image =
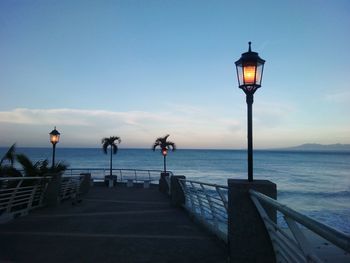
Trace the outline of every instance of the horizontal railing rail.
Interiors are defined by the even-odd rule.
[[[267,196],[253,190],[250,190],[251,198],[264,222],[271,239],[276,256],[277,262],[322,262],[322,261],[315,252],[307,238],[299,225],[303,226],[338,247],[349,253],[350,251],[350,236],[336,230],[330,227],[304,215],[286,206]],[[281,213],[289,229],[289,232],[279,226],[268,215],[264,207],[265,205]]]
[[[25,215],[31,210],[42,206],[44,194],[48,183],[51,179],[51,177],[0,177],[0,222],[3,223],[9,221],[15,217]]]
[[[128,180],[133,180],[136,182],[141,182],[146,180],[151,182],[154,181],[158,181],[160,176],[161,170],[145,169],[131,169],[117,168],[119,169],[114,168],[112,171],[112,175],[117,177],[117,181],[121,182],[125,182]],[[91,173],[92,179],[97,180],[104,180],[104,177],[110,175],[110,169],[102,168],[71,168],[66,170],[64,176],[74,176],[79,175],[82,173]],[[167,171],[171,175],[173,174],[169,171]]]
[[[228,207],[227,198],[228,187],[220,185],[200,182],[196,181],[183,179],[178,179],[185,195],[185,202],[184,206],[191,214],[211,231],[227,243],[227,229],[228,225],[227,208]]]

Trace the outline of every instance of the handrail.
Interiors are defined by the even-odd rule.
[[[149,172],[147,171],[154,172],[163,172],[162,170],[150,169],[140,169],[122,168],[113,168],[112,171],[117,171],[121,170],[128,171],[138,171]],[[69,168],[66,170],[94,170],[107,171],[111,170],[108,168],[99,168],[87,167],[83,167],[81,168]],[[171,171],[167,171],[168,173]]]
[[[185,201],[184,208],[191,214],[200,222],[225,242],[227,242],[227,229],[228,225],[227,208],[227,193],[228,187],[220,185],[200,182],[192,180],[179,179],[180,185],[185,195]]]
[[[315,233],[337,246],[350,253],[350,236],[343,233],[328,226],[317,221],[294,210],[286,206],[267,196],[253,190],[249,190],[250,194],[255,197],[260,201],[269,206],[274,208],[282,213],[289,218],[303,225]]]
[[[53,177],[51,176],[44,176],[42,177],[39,176],[35,177],[0,177],[0,181],[3,180],[28,180],[26,179],[30,180],[34,180],[32,179],[39,180],[46,179],[50,179]]]
[[[158,173],[160,174],[162,172],[161,170],[149,169],[140,169],[120,168],[113,168],[112,171],[116,173],[119,182],[120,181],[126,181],[127,179],[131,179],[137,181],[135,182],[141,181],[145,181],[145,177],[147,181],[155,181],[159,179],[159,175],[154,176],[151,174]],[[107,168],[94,168],[89,167],[85,168],[70,168],[65,171],[65,175],[71,176],[76,174],[73,172],[79,172],[78,174],[87,172],[88,173],[96,172],[98,173],[92,174],[91,173],[92,178],[96,180],[102,180],[104,175],[105,176],[109,174],[107,173],[111,170]],[[166,172],[170,174],[171,175],[173,175],[173,173],[169,171]]]
[[[225,189],[228,189],[228,187],[223,185],[214,184],[210,183],[206,183],[198,181],[185,179],[180,179],[178,180],[190,182],[202,185],[217,187]]]
[[[16,216],[20,216],[28,214],[29,211],[35,208],[43,206],[43,197],[47,186],[49,182],[52,177],[41,177],[0,177],[0,182],[3,182],[0,187],[0,223],[4,223],[11,220]],[[28,185],[28,182],[34,182],[34,183]]]

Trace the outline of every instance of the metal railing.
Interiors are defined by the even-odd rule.
[[[204,225],[211,231],[224,241],[227,242],[227,233],[228,221],[227,212],[228,204],[227,197],[228,187],[219,185],[206,183],[195,181],[183,179],[178,179],[185,195],[185,203],[184,207],[198,220]]]
[[[61,183],[59,196],[60,200],[63,200],[76,197],[80,192],[80,188],[82,181],[84,177],[80,175],[78,176],[66,176],[61,178]]]
[[[117,177],[117,182],[125,182],[128,180],[132,180],[136,182],[142,182],[146,180],[150,181],[150,182],[159,180],[160,173],[163,171],[159,170],[136,169],[135,169],[112,169],[112,174]],[[64,176],[76,176],[82,173],[91,173],[92,178],[95,180],[104,180],[104,176],[110,175],[110,170],[103,168],[72,168],[66,170]],[[170,173],[172,176],[172,172],[167,172]]]
[[[25,215],[31,210],[35,208],[43,206],[43,199],[46,188],[48,183],[51,179],[51,177],[2,177],[0,180],[0,222],[3,223],[9,221],[15,217]]]
[[[323,262],[316,254],[307,238],[300,227],[300,225],[310,230],[314,233],[329,241],[331,243],[349,253],[350,251],[350,236],[347,235],[319,222],[308,217],[286,206],[267,196],[253,190],[250,190],[251,198],[260,214],[263,221],[270,236],[275,253],[277,262]],[[290,231],[287,231],[276,224],[268,215],[262,204],[274,209],[282,214],[285,221]]]

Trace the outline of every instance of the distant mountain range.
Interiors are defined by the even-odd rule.
[[[279,149],[277,150],[286,150],[305,151],[350,151],[350,144],[331,144],[327,145],[311,143],[306,143],[308,144],[304,144],[297,146]]]

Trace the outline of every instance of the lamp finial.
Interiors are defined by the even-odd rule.
[[[251,52],[251,41],[249,41],[248,44],[249,44],[249,48],[248,52]]]

